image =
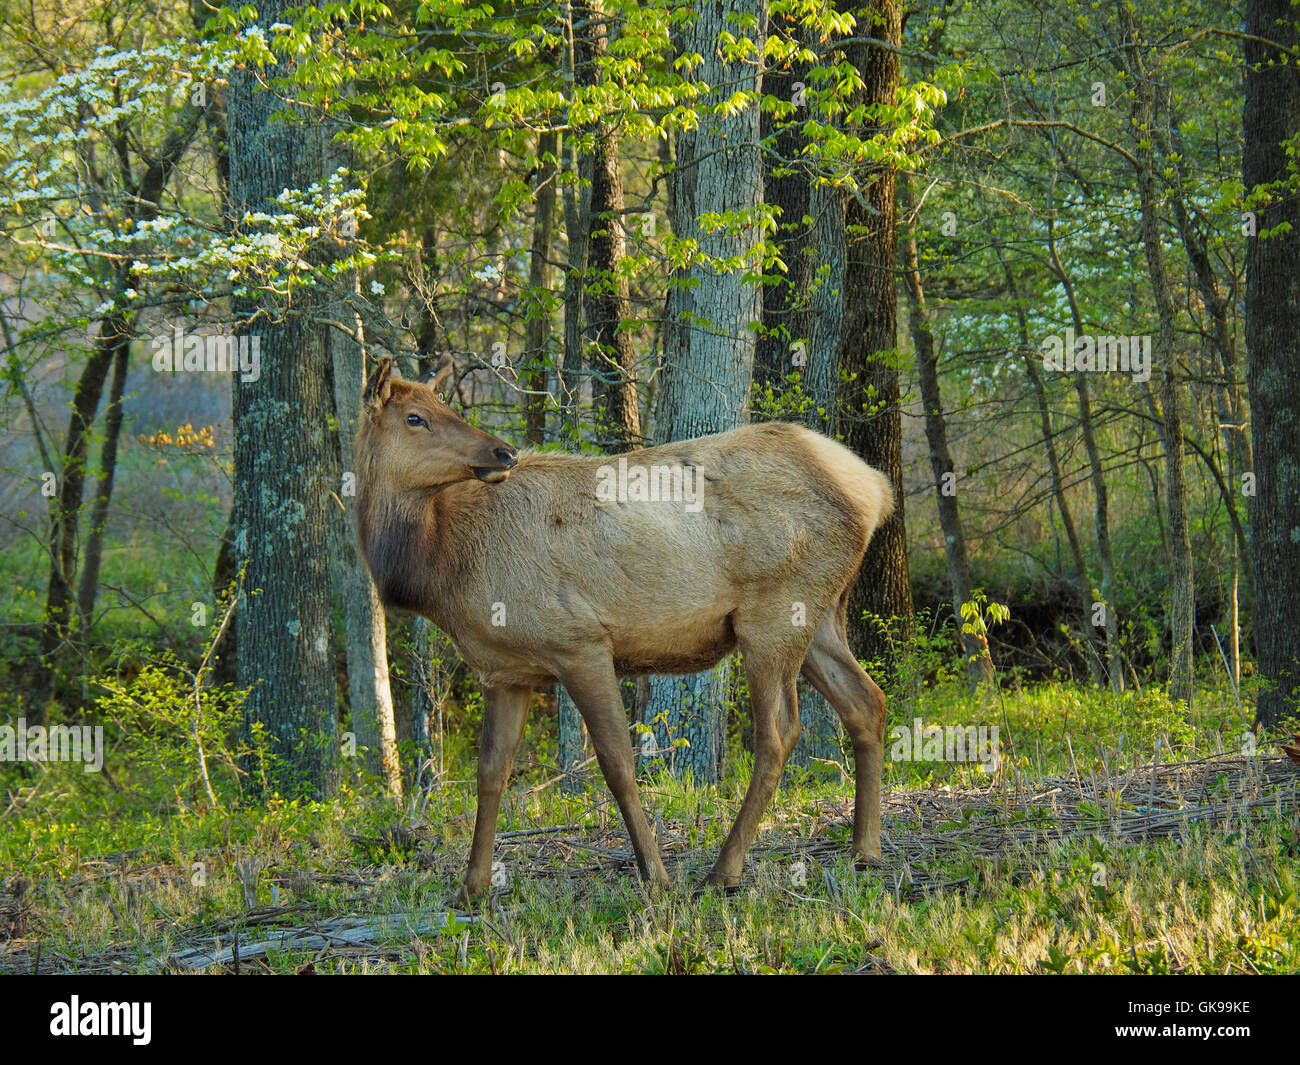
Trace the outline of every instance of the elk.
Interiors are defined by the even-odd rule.
[[[747,853],[800,732],[795,683],[800,672],[836,709],[852,741],[855,765],[854,858],[862,863],[880,859],[880,795],[886,710],[884,695],[853,656],[845,637],[846,602],[871,536],[894,506],[888,479],[838,443],[800,426],[773,421],[622,455],[631,469],[659,467],[696,471],[702,505],[613,499],[602,489],[611,458],[520,451],[463,420],[442,398],[448,364],[430,381],[403,381],[385,356],[366,383],[356,449],[359,546],[385,605],[422,614],[443,631],[481,681],[484,699],[475,826],[462,896],[467,902],[488,891],[499,808],[535,686],[559,682],[569,692],[588,730],[605,780],[619,805],[643,881],[665,888],[670,882],[639,798],[629,726],[618,687],[621,676],[699,672],[739,648],[753,705],[754,769],[739,812],[706,884],[735,888]]]

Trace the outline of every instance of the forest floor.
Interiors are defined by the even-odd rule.
[[[309,804],[278,802],[240,819],[224,812],[169,821],[150,845],[119,853],[86,854],[66,845],[9,872],[0,889],[0,972],[452,973],[663,972],[933,973],[938,972],[1294,972],[1300,967],[1300,767],[1282,755],[1224,755],[1030,779],[1011,765],[981,783],[895,784],[885,791],[882,865],[858,872],[848,858],[852,808],[847,780],[783,786],[750,855],[740,890],[732,895],[697,890],[739,805],[744,780],[705,790],[657,777],[642,787],[675,888],[655,897],[641,889],[620,819],[603,788],[573,794],[537,787],[508,794],[491,902],[475,915],[449,909],[468,848],[473,791],[465,782],[402,808],[372,798]]]

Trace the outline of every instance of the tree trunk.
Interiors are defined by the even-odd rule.
[[[592,371],[593,407],[597,445],[609,453],[622,453],[640,446],[642,433],[635,370],[635,355],[631,334],[618,326],[632,315],[628,279],[620,270],[627,249],[623,219],[625,204],[619,154],[618,130],[603,121],[597,129],[593,155],[588,266],[590,280],[585,300],[586,335],[595,361]],[[584,29],[580,40],[581,66],[593,84],[596,80],[595,60],[606,53],[609,42],[608,18],[600,0],[580,6]]]
[[[49,544],[51,560],[41,641],[41,659],[44,669],[43,693],[31,708],[33,724],[45,724],[48,702],[58,697],[60,663],[66,643],[73,635],[74,582],[76,578],[78,532],[91,434],[107,377],[119,344],[129,335],[129,327],[123,316],[115,315],[101,321],[99,335],[75,388],[58,485],[58,494],[52,509]],[[115,288],[119,292],[127,285],[124,278]]]
[[[1249,502],[1256,595],[1254,627],[1259,670],[1265,681],[1256,706],[1256,723],[1271,728],[1296,711],[1300,672],[1300,469],[1296,459],[1296,435],[1300,420],[1300,376],[1296,372],[1296,352],[1300,350],[1300,201],[1284,144],[1300,132],[1300,85],[1295,64],[1256,38],[1244,42],[1247,65],[1244,128],[1243,180],[1248,193],[1262,184],[1286,182],[1285,190],[1270,194],[1256,209],[1256,234],[1248,238],[1245,331],[1256,494]],[[1300,42],[1295,9],[1287,0],[1246,0],[1246,32],[1295,51]],[[1283,224],[1290,230],[1268,235]]]
[[[390,794],[400,797],[402,789],[394,710],[389,677],[385,614],[375,585],[357,552],[357,518],[355,504],[355,469],[354,440],[362,416],[361,395],[365,383],[364,350],[360,342],[335,329],[330,335],[339,462],[343,476],[337,493],[344,504],[341,541],[333,552],[334,578],[343,612],[350,716],[358,747],[365,750],[365,769],[381,778]],[[359,334],[362,325],[358,316],[352,319]]]
[[[330,579],[326,506],[333,506],[323,457],[328,451],[331,374],[326,330],[307,318],[319,297],[301,289],[291,314],[251,297],[235,300],[236,316],[252,341],[260,339],[261,373],[254,382],[234,376],[235,549],[247,570],[238,617],[238,682],[251,690],[244,707],[245,736],[261,725],[274,761],[263,776],[261,765],[250,765],[252,787],[323,798],[333,790],[337,774],[336,701],[330,656]],[[324,147],[322,129],[277,117],[285,102],[259,85],[253,71],[235,70],[231,75],[229,109],[232,216],[273,209],[272,201],[284,188],[305,188],[319,179]],[[257,6],[262,29],[284,20],[285,0],[260,0]]]
[[[548,390],[547,362],[551,324],[549,304],[553,272],[549,261],[552,251],[556,198],[556,179],[555,158],[558,151],[557,133],[548,131],[540,134],[538,140],[539,165],[534,183],[534,219],[529,266],[529,287],[532,294],[526,323],[525,384],[527,391],[525,403],[525,438],[534,447],[544,443]]]
[[[92,624],[116,471],[118,450],[123,420],[123,396],[129,364],[130,338],[122,335],[116,341],[105,423],[105,439],[101,453],[99,482],[92,510],[88,539],[86,544],[78,594],[78,608],[81,632],[88,632]]]
[[[994,671],[986,640],[981,634],[963,631],[962,605],[970,600],[973,586],[957,498],[957,478],[947,440],[947,430],[938,371],[938,363],[921,277],[910,183],[903,177],[900,187],[900,200],[908,218],[904,250],[904,272],[909,300],[909,325],[914,348],[939,519],[943,534],[954,616],[972,690],[994,682]]]
[[[1081,626],[1082,639],[1088,654],[1088,664],[1098,687],[1108,683],[1116,694],[1123,689],[1122,661],[1118,643],[1118,619],[1110,596],[1114,586],[1114,566],[1109,533],[1108,494],[1092,417],[1090,391],[1086,374],[1079,370],[1074,380],[1080,415],[1079,426],[1088,459],[1094,495],[1094,519],[1099,553],[1102,559],[1103,579],[1099,600],[1094,600],[1090,577],[1086,569],[1080,569],[1080,587],[1085,611]],[[1049,213],[1048,224],[1049,252],[1053,269],[1065,292],[1076,337],[1084,335],[1086,331],[1072,281],[1059,255],[1053,218]],[[1107,657],[1104,671],[1089,630],[1089,625],[1103,628]],[[1101,609],[1100,622],[1096,613],[1099,605]]]
[[[1155,162],[1151,136],[1154,112],[1153,85],[1142,58],[1142,47],[1130,11],[1121,7],[1121,18],[1127,41],[1135,46],[1128,52],[1134,97],[1132,117],[1137,140],[1134,153],[1140,212],[1140,232],[1158,314],[1159,330],[1153,356],[1162,368],[1160,390],[1166,460],[1166,508],[1169,519],[1170,551],[1170,624],[1171,634],[1170,697],[1174,702],[1185,702],[1190,710],[1193,695],[1194,580],[1186,500],[1185,454],[1176,370],[1175,333],[1176,312],[1166,270],[1159,226]]]
[[[1042,375],[1041,356],[1030,346],[1027,318],[1015,276],[1005,258],[1003,248],[995,243],[994,248],[1009,293],[1013,300],[1017,322],[1018,338],[1038,410],[1040,431],[1047,460],[1052,497],[1060,517],[1076,576],[1074,590],[1080,610],[1080,625],[1087,625],[1090,621],[1092,597],[1086,564],[1066,493],[1059,454],[1056,444],[1050,402]]]
[[[592,238],[593,186],[595,182],[596,153],[579,147],[579,130],[571,124],[564,137],[564,167],[567,178],[562,192],[568,259],[564,282],[564,326],[562,368],[560,376],[562,437],[568,450],[579,450],[582,394],[585,290]],[[576,87],[593,85],[596,79],[595,58],[606,42],[603,22],[593,18],[582,5],[571,9],[564,72],[571,98]],[[586,752],[586,732],[579,710],[561,684],[556,686],[559,770],[572,774],[562,780],[562,788],[573,793],[585,787],[585,775],[576,770]]]
[[[674,277],[664,329],[664,358],[654,439],[660,443],[729,430],[747,421],[755,345],[752,325],[762,317],[761,290],[739,270],[717,271],[710,260],[737,257],[750,271],[759,268],[759,228],[756,224],[705,230],[698,225],[700,216],[730,212],[755,213],[761,204],[763,188],[758,101],[728,112],[712,110],[738,91],[761,91],[757,68],[723,61],[717,39],[724,32],[744,32],[762,40],[766,30],[766,5],[758,0],[728,0],[702,7],[681,29],[678,53],[703,57],[692,76],[712,87],[697,105],[702,118],[697,129],[678,133],[676,166],[670,177],[670,221],[677,237],[697,240],[701,257]],[[674,773],[690,773],[698,784],[718,780],[725,744],[725,707],[730,686],[730,665],[726,660],[710,672],[683,677],[652,677],[645,715],[661,749],[677,738],[691,744],[669,757]],[[754,22],[738,31],[734,16]]]
[[[892,516],[876,531],[848,603],[848,637],[857,656],[895,668],[898,642],[910,636],[913,612],[905,530],[901,445],[902,434],[896,317],[895,173],[889,168],[874,169],[860,196],[847,196],[848,253],[844,291],[844,322],[840,366],[843,379],[839,431],[849,447],[890,479],[896,503]],[[899,48],[901,44],[902,6],[897,0],[880,0],[872,26],[864,17],[861,29],[893,47],[854,44],[848,51],[864,82],[864,103],[894,104],[899,77]],[[884,634],[874,619],[882,619],[890,631]]]
[[[808,167],[797,162],[807,141],[800,126],[807,117],[801,105],[789,118],[779,121],[767,112],[762,117],[763,141],[773,147],[764,162],[764,202],[779,211],[774,238],[787,271],[763,287],[763,326],[756,343],[754,374],[758,395],[783,396],[788,375],[798,373],[802,411],[796,415],[781,414],[820,432],[830,431],[835,399],[834,383],[838,364],[845,261],[843,207],[839,194],[815,187]],[[801,733],[788,764],[807,768],[824,761],[840,761],[842,727],[837,713],[817,690],[801,678],[797,684]],[[808,63],[794,62],[790,68],[764,71],[764,95],[791,101],[797,99],[796,84],[806,84]]]
[[[239,577],[239,562],[234,549],[234,509],[232,505],[219,545],[212,575],[212,600],[217,610],[225,609],[221,606],[224,596],[240,594],[236,587]],[[219,686],[235,686],[238,679],[237,665],[238,653],[237,633],[238,627],[238,605],[236,605],[231,624],[227,625],[223,634],[215,647],[210,677],[213,684]]]

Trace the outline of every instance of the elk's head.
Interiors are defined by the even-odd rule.
[[[490,484],[504,480],[517,463],[516,449],[487,433],[468,424],[444,401],[443,393],[452,371],[450,360],[444,359],[437,372],[426,382],[405,381],[393,375],[392,359],[384,356],[366,384],[363,399],[364,414],[358,442],[358,452],[373,464],[372,472],[386,479],[393,491],[404,492],[441,486],[473,477]]]

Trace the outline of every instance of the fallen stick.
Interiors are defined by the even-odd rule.
[[[232,964],[237,949],[241,963],[266,955],[273,950],[320,950],[331,946],[365,944],[396,933],[404,933],[414,936],[445,929],[449,921],[447,912],[414,919],[402,914],[363,917],[351,916],[324,923],[313,928],[287,928],[273,938],[226,947],[201,947],[152,959],[148,968],[155,971],[172,967],[190,971]],[[456,914],[456,923],[476,923],[477,917]]]

